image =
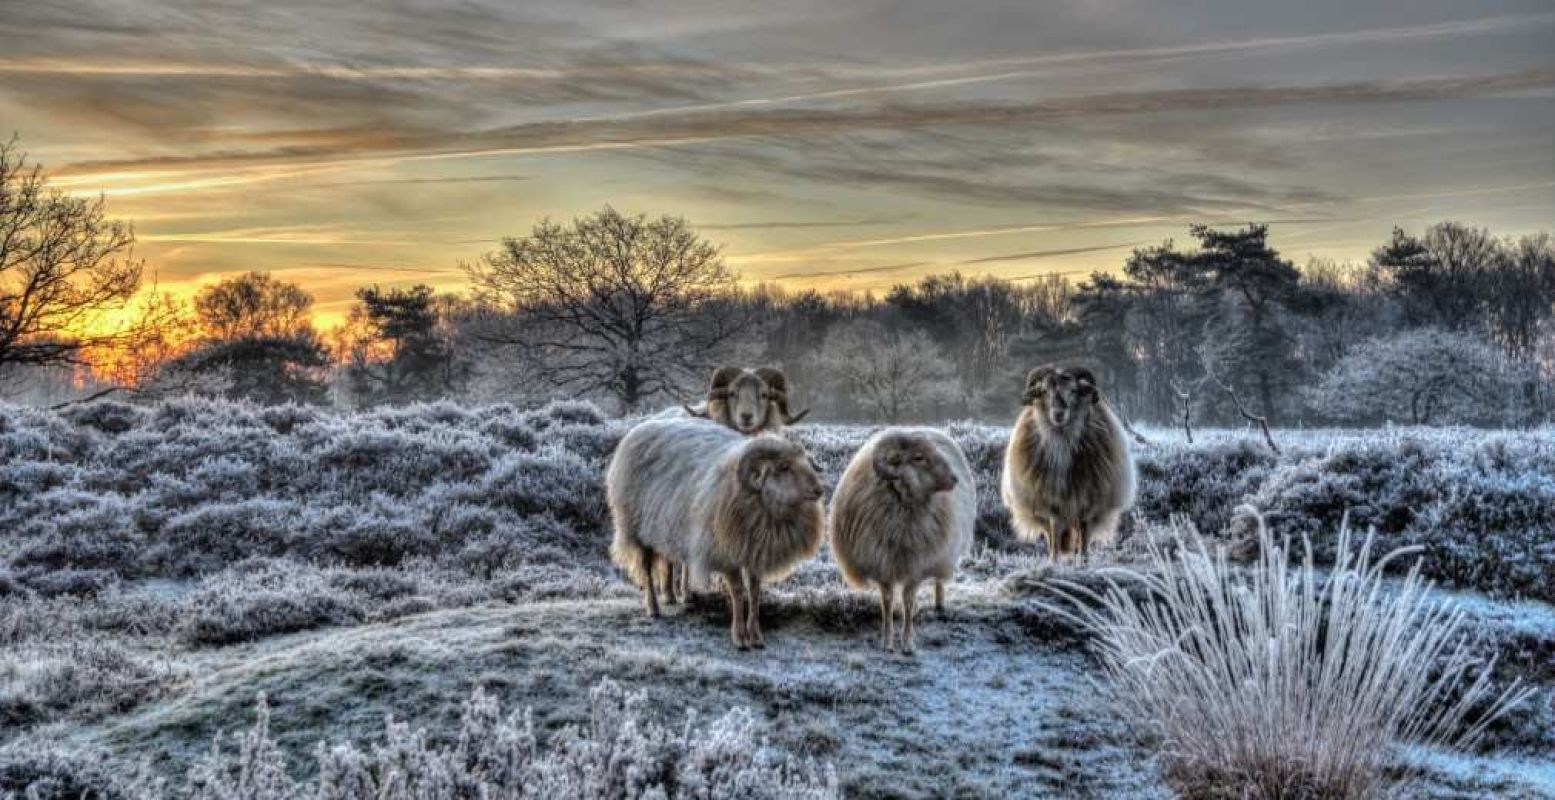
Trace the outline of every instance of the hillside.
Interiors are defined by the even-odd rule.
[[[104,403],[59,414],[0,406],[0,643],[0,793],[51,777],[60,797],[81,786],[110,787],[139,762],[175,784],[207,755],[216,732],[246,729],[262,692],[290,774],[304,779],[315,771],[317,741],[382,741],[386,714],[426,728],[433,743],[454,741],[461,709],[478,686],[508,709],[530,708],[539,739],[561,743],[569,726],[598,727],[601,682],[645,695],[633,712],[677,732],[693,712],[699,729],[748,708],[751,735],[769,744],[750,771],[784,762],[849,796],[1167,796],[1149,738],[1105,702],[1084,637],[1037,603],[1046,574],[1037,549],[1011,541],[995,489],[1002,430],[976,425],[951,426],[979,473],[981,517],[977,552],[951,590],[949,620],[924,619],[918,657],[886,656],[873,647],[877,616],[871,597],[845,590],[824,556],[776,589],[767,608],[768,650],[741,654],[728,647],[724,604],[709,597],[652,622],[605,559],[608,536],[599,489],[603,463],[626,425],[573,403],[533,411],[436,405],[356,414],[178,401],[151,408]],[[1508,796],[1555,796],[1555,776],[1526,766],[1555,754],[1555,623],[1546,576],[1555,570],[1555,444],[1549,431],[1401,430],[1283,434],[1278,457],[1239,432],[1215,432],[1188,446],[1173,431],[1152,431],[1139,451],[1143,491],[1133,535],[1101,559],[1130,562],[1150,529],[1179,514],[1218,540],[1245,548],[1249,503],[1280,533],[1313,535],[1321,553],[1347,510],[1354,525],[1375,525],[1383,545],[1422,545],[1426,567],[1472,615],[1485,653],[1500,655],[1499,679],[1522,678],[1539,686],[1533,702],[1499,724],[1477,755],[1433,755],[1414,785],[1425,794],[1495,791]],[[795,429],[831,483],[868,428],[818,425]]]

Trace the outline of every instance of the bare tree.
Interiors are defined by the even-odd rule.
[[[915,412],[954,399],[956,376],[954,366],[928,335],[920,331],[906,331],[885,326],[877,322],[865,320],[841,324],[828,337],[820,359],[828,384],[843,387],[858,406],[879,420],[894,423]]]
[[[140,286],[143,263],[133,258],[134,232],[128,224],[106,219],[104,199],[76,198],[50,187],[40,167],[28,164],[15,139],[0,144],[0,367],[20,365],[42,366],[80,364],[85,350],[118,342],[125,334],[123,330],[98,333],[91,330],[105,312],[123,307]]]
[[[482,299],[509,313],[488,337],[520,346],[533,376],[558,390],[579,393],[604,393],[617,399],[625,412],[637,409],[643,401],[655,396],[677,397],[684,389],[703,380],[719,351],[741,331],[739,305],[728,300],[737,283],[714,245],[700,238],[684,219],[666,216],[655,220],[624,216],[610,207],[565,226],[544,220],[527,237],[506,239],[501,249],[466,268]]]

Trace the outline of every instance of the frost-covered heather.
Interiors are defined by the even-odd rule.
[[[1208,535],[1233,537],[1253,553],[1253,520],[1238,507],[1254,508],[1280,535],[1312,536],[1321,561],[1332,561],[1335,534],[1346,517],[1356,530],[1376,529],[1379,547],[1422,546],[1424,575],[1450,585],[1501,595],[1555,600],[1555,586],[1547,578],[1555,572],[1555,428],[1500,432],[1461,428],[1390,428],[1371,430],[1277,431],[1281,454],[1270,452],[1255,432],[1220,431],[1196,432],[1194,444],[1185,443],[1180,430],[1144,430],[1148,445],[1134,445],[1140,472],[1140,494],[1132,525],[1165,524],[1176,516],[1190,521]],[[1002,427],[955,422],[947,427],[965,450],[978,476],[979,538],[998,547],[1009,543],[1008,519],[998,498],[998,477],[1007,434]],[[795,428],[830,481],[836,479],[854,449],[876,429],[868,426],[812,426]]]
[[[1123,571],[1100,595],[1074,583],[1055,582],[1061,606],[1094,635],[1115,695],[1129,718],[1140,720],[1159,737],[1168,773],[1188,796],[1363,798],[1379,795],[1390,779],[1386,769],[1410,752],[1403,745],[1466,746],[1512,707],[1531,698],[1528,690],[1492,690],[1491,667],[1474,656],[1462,609],[1432,599],[1416,568],[1394,587],[1385,582],[1382,569],[1388,561],[1409,560],[1407,550],[1374,557],[1370,537],[1356,552],[1346,530],[1338,535],[1336,560],[1331,573],[1317,569],[1309,547],[1299,560],[1259,524],[1260,559],[1245,575],[1199,537],[1175,527],[1165,543],[1150,542],[1148,572]]]
[[[285,752],[272,737],[270,712],[261,696],[253,727],[244,734],[218,738],[208,758],[190,770],[181,785],[147,772],[125,779],[110,777],[64,756],[41,754],[29,761],[17,760],[0,770],[0,788],[29,784],[39,797],[78,796],[82,791],[125,800],[158,800],[173,795],[198,800],[291,800],[302,796],[328,800],[452,800],[475,797],[503,800],[574,798],[578,800],[720,800],[725,797],[758,800],[826,800],[842,796],[832,768],[781,754],[762,742],[755,715],[741,707],[709,722],[690,716],[679,727],[664,727],[645,712],[646,694],[627,692],[609,680],[593,688],[588,726],[565,729],[542,745],[529,711],[503,714],[494,698],[477,688],[467,701],[455,734],[434,736],[401,722],[389,721],[381,740],[364,747],[352,742],[320,743],[315,751],[316,777],[303,784],[292,777]]]
[[[358,413],[180,399],[149,408],[103,402],[58,413],[0,405],[0,528],[12,532],[0,545],[9,573],[0,573],[0,594],[12,586],[46,595],[91,595],[121,581],[147,577],[195,580],[257,555],[349,568],[432,564],[482,580],[508,570],[566,567],[603,577],[606,517],[601,488],[604,463],[630,422],[606,419],[590,404],[560,403],[530,411],[504,405],[469,409],[445,403]],[[1357,529],[1376,527],[1382,546],[1418,545],[1425,548],[1424,572],[1436,580],[1504,595],[1555,598],[1548,576],[1555,568],[1555,431],[1492,432],[1468,429],[1393,428],[1384,430],[1276,432],[1284,454],[1275,456],[1252,434],[1213,430],[1187,445],[1177,430],[1146,431],[1150,444],[1137,447],[1142,483],[1136,523],[1184,516],[1210,535],[1246,536],[1251,527],[1234,512],[1243,503],[1259,510],[1277,532],[1314,536],[1321,557],[1331,557],[1331,537],[1346,514]],[[995,547],[1009,546],[1009,527],[996,492],[1005,428],[954,422],[948,429],[961,443],[979,477],[979,538]],[[793,428],[832,483],[872,427],[817,425]]]

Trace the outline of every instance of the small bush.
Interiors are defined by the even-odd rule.
[[[1399,552],[1372,561],[1370,539],[1353,555],[1347,530],[1339,534],[1335,567],[1327,576],[1315,566],[1310,546],[1300,564],[1260,526],[1260,561],[1245,575],[1196,536],[1186,536],[1174,527],[1168,541],[1149,543],[1149,572],[1118,571],[1132,587],[1114,580],[1098,595],[1074,583],[1057,582],[1063,602],[1056,608],[1094,636],[1118,703],[1160,739],[1168,774],[1187,796],[1369,798],[1385,787],[1392,763],[1411,757],[1404,745],[1467,746],[1496,718],[1529,696],[1512,688],[1497,694],[1491,690],[1492,665],[1475,660],[1461,611],[1426,599],[1430,587],[1413,567],[1400,586],[1382,589],[1383,569]]]
[[[174,676],[173,669],[164,663],[136,656],[118,644],[77,639],[66,644],[38,643],[6,650],[0,657],[0,727],[51,721],[70,715],[125,711],[157,695]]]
[[[121,402],[109,400],[101,400],[88,404],[73,406],[62,412],[61,416],[78,426],[86,427],[106,434],[120,434],[134,429],[145,423],[146,413],[142,408]]]
[[[192,645],[222,645],[330,625],[360,622],[365,616],[357,598],[349,592],[332,586],[317,569],[285,561],[257,560],[241,564],[207,579],[186,599],[185,612],[175,630],[181,640]]]

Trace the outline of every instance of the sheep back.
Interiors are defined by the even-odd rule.
[[[612,559],[640,585],[650,578],[643,572],[641,554],[646,547],[688,567],[695,586],[706,586],[709,574],[747,569],[764,579],[779,580],[818,549],[823,527],[820,502],[799,506],[786,516],[765,513],[756,495],[743,490],[736,474],[741,457],[752,448],[795,449],[799,446],[770,435],[747,437],[712,421],[692,418],[669,419],[653,418],[634,427],[620,442],[607,470],[606,489],[615,530],[611,550]]]

